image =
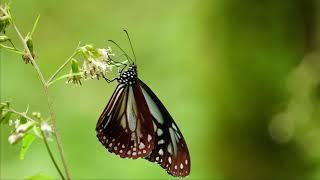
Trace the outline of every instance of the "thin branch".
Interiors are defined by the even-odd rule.
[[[62,144],[60,138],[60,137],[58,134],[56,123],[55,116],[53,109],[52,102],[49,96],[48,87],[48,86],[44,78],[42,73],[39,68],[32,55],[29,48],[28,47],[26,41],[21,34],[19,30],[14,22],[11,16],[11,22],[23,45],[27,55],[37,72],[38,76],[42,83],[46,97],[47,97],[47,102],[50,115],[50,118],[52,121],[53,126],[55,131],[54,136],[55,137],[59,152],[64,168],[66,175],[67,179],[70,180],[71,178],[67,164],[64,154]],[[0,7],[0,10],[6,15],[10,17],[3,7]]]
[[[54,158],[53,154],[50,148],[47,140],[44,134],[44,133],[40,127],[41,134],[43,138],[44,143],[46,147],[50,157],[60,176],[63,180],[65,180],[65,178],[57,163]]]
[[[81,75],[85,74],[81,72],[82,73],[72,73],[63,75],[49,82],[48,81],[48,86],[49,86],[56,82],[60,80],[74,76]]]
[[[4,48],[15,53],[22,55],[26,54],[25,53],[16,49],[16,48],[8,46],[1,44],[0,43],[0,47]]]
[[[30,121],[34,122],[35,123],[39,124],[39,122],[31,118],[24,113],[22,113],[10,108],[11,109],[3,109],[4,111],[11,112],[18,115],[23,117]]]
[[[32,37],[35,30],[39,21],[40,17],[40,16],[39,14],[34,24],[30,34],[28,35],[31,37]]]
[[[73,54],[59,67],[55,73],[51,76],[47,82],[48,87],[51,83],[52,85],[51,81],[53,81],[53,80],[64,67],[72,60],[72,58],[76,56],[79,52],[76,50],[75,50]]]

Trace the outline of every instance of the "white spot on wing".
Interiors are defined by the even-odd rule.
[[[162,156],[164,152],[163,151],[161,148],[158,153],[160,153],[158,154]]]
[[[162,139],[158,141],[158,145],[163,144],[166,142]]]
[[[150,142],[152,138],[152,137],[149,133],[148,135],[148,142]]]
[[[143,149],[145,147],[144,143],[141,142],[139,145],[139,149]]]
[[[159,127],[157,130],[157,135],[160,136],[164,133],[163,132]]]

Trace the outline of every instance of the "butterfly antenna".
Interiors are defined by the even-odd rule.
[[[123,29],[123,30],[126,34],[130,44],[132,52],[134,56],[135,64],[136,62],[136,57],[132,44],[129,34],[126,29]]]
[[[107,40],[110,42],[111,42],[117,46],[124,54],[128,59],[129,61],[133,62],[133,61],[130,57],[129,55],[128,57],[128,55],[116,42],[112,40]]]

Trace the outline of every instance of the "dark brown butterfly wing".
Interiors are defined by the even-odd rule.
[[[136,158],[148,156],[154,148],[155,138],[152,117],[141,89],[137,84],[130,85],[119,84],[99,119],[96,126],[97,136],[99,140],[108,150],[108,151],[116,154],[124,158]]]
[[[142,91],[152,116],[155,128],[155,147],[150,155],[146,157],[149,161],[158,163],[163,168],[171,175],[181,177],[189,176],[191,164],[190,159],[188,148],[183,136],[178,127],[169,113],[161,102],[148,86],[140,80],[138,82],[141,86]]]

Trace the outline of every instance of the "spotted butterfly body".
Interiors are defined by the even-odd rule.
[[[131,64],[127,70],[120,73],[117,79],[119,83],[116,89],[99,119],[96,126],[97,136],[99,140],[105,147],[108,151],[116,154],[123,158],[144,158],[152,162],[156,162],[171,175],[181,177],[189,176],[190,170],[190,157],[187,145],[178,127],[169,113],[161,102],[148,86],[139,79],[137,75],[137,65]]]

